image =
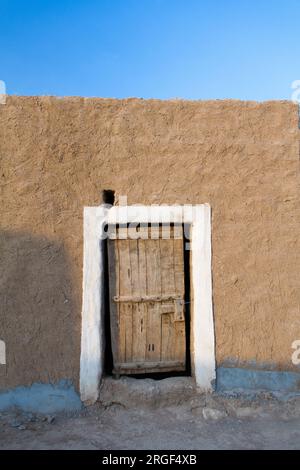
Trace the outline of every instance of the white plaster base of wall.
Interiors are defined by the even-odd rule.
[[[84,208],[84,240],[83,285],[82,330],[80,368],[80,391],[82,402],[93,403],[99,398],[99,389],[104,367],[104,283],[109,281],[104,279],[104,246],[105,228],[106,224],[125,223],[176,223],[191,224],[191,313],[191,358],[193,373],[198,387],[203,391],[213,391],[216,374],[214,327],[212,301],[211,248],[211,210],[208,204],[190,206],[114,206],[109,209],[105,206]]]

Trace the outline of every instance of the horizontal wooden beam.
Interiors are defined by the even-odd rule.
[[[175,294],[171,294],[169,295],[163,295],[157,296],[153,295],[137,296],[114,296],[113,298],[114,302],[124,302],[130,303],[151,302],[155,302],[176,301],[180,300],[184,301],[182,297]]]
[[[127,363],[116,363],[113,370],[113,374],[135,374],[148,373],[152,372],[155,373],[159,372],[176,371],[186,371],[186,366],[184,362],[178,361],[151,362],[145,362]]]

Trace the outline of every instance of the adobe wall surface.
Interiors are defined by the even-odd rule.
[[[0,365],[0,390],[38,382],[57,382],[62,379],[70,379],[78,388],[81,323],[82,265],[82,226],[83,206],[99,206],[101,191],[109,188],[128,196],[128,203],[159,204],[209,203],[212,208],[213,294],[216,340],[217,365],[249,366],[297,371],[291,362],[291,343],[300,337],[300,247],[299,138],[297,105],[287,102],[268,102],[210,101],[206,102],[64,98],[50,98],[8,97],[6,105],[0,105],[0,180],[1,184],[0,277],[0,339],[5,340],[7,351],[7,366]]]

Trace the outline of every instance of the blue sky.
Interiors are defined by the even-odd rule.
[[[122,97],[207,99],[228,98],[262,100],[291,98],[291,83],[300,78],[300,0],[98,0],[36,0],[30,1],[0,0],[0,80],[5,80],[8,94],[31,95],[74,95],[124,98]]]

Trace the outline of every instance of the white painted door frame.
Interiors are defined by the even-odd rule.
[[[197,386],[203,391],[213,391],[216,375],[214,326],[213,313],[212,290],[211,253],[211,210],[208,204],[201,205],[167,206],[140,206],[142,205],[108,207],[104,205],[84,208],[84,243],[82,324],[80,370],[80,392],[82,402],[93,403],[99,398],[99,389],[104,367],[104,314],[105,310],[104,299],[104,285],[108,280],[104,278],[104,252],[106,233],[105,228],[107,224],[148,223],[181,223],[190,225],[191,274],[190,278],[191,286],[191,352],[192,374],[195,378]]]

